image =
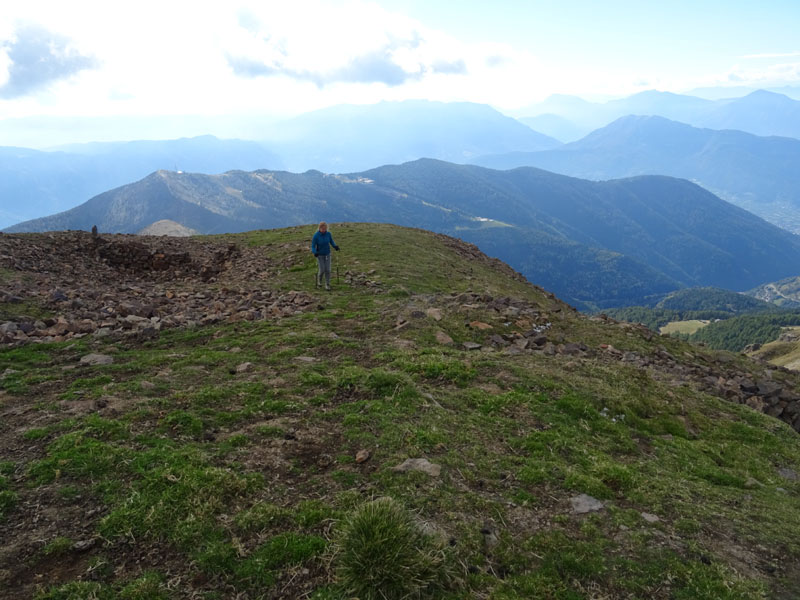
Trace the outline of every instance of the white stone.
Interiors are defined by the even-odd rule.
[[[80,364],[91,365],[101,365],[112,364],[114,361],[113,357],[107,355],[99,354],[90,354],[83,356],[80,360]]]
[[[578,514],[582,514],[590,512],[602,510],[604,507],[604,503],[586,494],[581,494],[570,499],[573,511]]]

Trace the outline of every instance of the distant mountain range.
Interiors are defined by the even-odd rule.
[[[285,169],[297,172],[313,169],[336,173],[360,171],[386,164],[398,164],[421,158],[431,158],[454,162],[465,162],[476,156],[520,150],[525,151],[547,150],[560,146],[561,142],[542,134],[486,105],[470,103],[444,103],[418,100],[401,102],[385,102],[369,105],[342,105],[311,112],[278,124],[265,134],[265,143],[282,157]]]
[[[762,136],[778,136],[800,138],[800,102],[783,94],[762,90],[756,90],[742,97],[712,100],[691,96],[650,90],[624,98],[601,103],[593,103],[572,96],[554,95],[542,102],[517,112],[520,120],[541,132],[565,142],[576,141],[596,129],[603,127],[621,117],[630,115],[659,116],[695,126],[716,129],[734,129]]]
[[[387,102],[370,105],[344,105],[304,114],[281,123],[254,118],[248,131],[239,123],[234,130],[258,141],[224,140],[209,136],[161,141],[111,142],[68,145],[49,152],[0,146],[0,228],[71,208],[102,192],[137,180],[158,169],[219,174],[229,170],[279,169],[297,172],[313,169],[331,173],[356,172],[386,164],[398,164],[425,157],[460,163],[477,163],[499,168],[528,164],[580,177],[601,179],[643,174],[664,174],[692,179],[717,194],[780,225],[800,232],[800,212],[796,207],[796,145],[786,141],[761,141],[729,131],[699,134],[690,128],[629,120],[606,125],[616,117],[627,118],[633,114],[663,117],[708,128],[736,128],[761,134],[800,135],[800,103],[784,95],[760,90],[741,98],[714,101],[696,97],[651,91],[601,104],[567,96],[554,96],[534,110],[557,111],[515,120],[486,105],[421,101]],[[563,145],[556,139],[576,139],[591,130],[595,132],[573,144]],[[222,120],[208,119],[209,130],[220,130]],[[533,161],[524,153],[543,152]],[[2,120],[0,129],[5,135],[7,120]],[[510,155],[501,159],[483,158]]]
[[[385,222],[428,229],[461,237],[513,266],[533,281],[581,308],[643,304],[649,298],[686,286],[713,286],[741,290],[796,274],[800,259],[800,238],[724,201],[689,181],[659,176],[646,176],[603,182],[586,181],[531,168],[500,171],[427,159],[345,175],[328,175],[314,170],[303,174],[264,170],[207,175],[159,171],[136,183],[106,192],[67,212],[21,224],[8,231],[31,231],[99,228],[101,232],[134,232],[165,218],[202,233],[220,233],[312,223],[320,220]]]
[[[360,106],[339,106],[306,114],[282,123],[266,126],[256,121],[250,135],[263,141],[222,140],[209,136],[175,140],[67,145],[50,152],[0,146],[0,229],[22,221],[67,210],[106,190],[141,179],[149,173],[162,169],[215,174],[231,170],[280,169],[301,172],[312,168],[329,172],[358,171],[384,164],[397,164],[423,157],[462,162],[476,156],[520,150],[531,151],[558,147],[560,143],[485,105],[410,101]]]
[[[477,158],[473,162],[490,168],[507,169],[523,166],[533,166],[577,177],[599,180],[648,174],[661,174],[689,179],[727,200],[791,231],[800,232],[800,140],[780,137],[762,137],[738,131],[701,129],[660,117],[623,117],[577,141],[552,150],[532,153],[519,152]]]

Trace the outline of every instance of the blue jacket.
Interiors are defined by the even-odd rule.
[[[313,236],[311,244],[311,251],[316,255],[329,255],[331,251],[330,247],[332,246],[338,250],[338,247],[333,240],[331,233],[327,231],[323,234],[318,230]]]

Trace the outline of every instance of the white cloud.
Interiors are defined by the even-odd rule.
[[[796,52],[780,53],[769,53],[753,54],[745,55],[740,58],[744,59],[766,59],[783,58],[800,57],[800,51]]]
[[[254,7],[241,14],[242,33],[225,40],[227,61],[236,75],[249,78],[283,76],[312,83],[321,88],[337,83],[371,84],[380,83],[390,87],[421,79],[432,73],[465,74],[468,68],[464,60],[452,47],[458,43],[438,32],[429,30],[413,20],[388,12],[373,4],[353,1],[345,4],[315,3],[303,6],[294,12],[286,10],[268,19]]]
[[[26,96],[46,88],[53,83],[69,78],[84,70],[97,68],[98,63],[93,57],[84,55],[77,51],[68,38],[51,32],[39,26],[33,25],[26,25],[18,28],[13,39],[4,41],[0,46],[4,51],[6,77],[0,87],[0,98],[16,98]]]
[[[726,81],[736,82],[737,85],[745,85],[755,87],[767,87],[783,85],[800,82],[800,62],[781,62],[759,68],[736,65],[730,69],[727,73],[720,77],[721,81]]]

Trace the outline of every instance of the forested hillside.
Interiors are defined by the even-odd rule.
[[[763,344],[777,339],[781,333],[783,327],[800,325],[800,310],[786,310],[768,314],[744,315],[712,323],[691,335],[687,339],[697,342],[702,342],[713,348],[734,351],[740,351],[750,344]]]

